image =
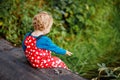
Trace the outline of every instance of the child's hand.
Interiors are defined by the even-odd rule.
[[[71,56],[73,54],[71,52],[67,51],[66,50],[66,55]]]

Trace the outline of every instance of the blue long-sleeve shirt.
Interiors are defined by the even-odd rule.
[[[44,35],[42,36],[36,41],[36,45],[38,48],[41,48],[41,49],[46,49],[46,50],[49,50],[57,54],[66,54],[66,50],[62,48],[61,48],[52,42],[52,40],[48,37]],[[25,52],[26,46],[24,45],[24,41],[26,37],[29,36],[30,33],[27,33],[24,38],[24,40],[22,41],[22,47]],[[33,36],[34,37],[37,38],[37,37]],[[31,35],[32,36],[32,35]]]

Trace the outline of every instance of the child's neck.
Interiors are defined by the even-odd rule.
[[[44,33],[38,30],[34,30],[36,31],[33,31],[31,35],[36,36],[44,35]]]

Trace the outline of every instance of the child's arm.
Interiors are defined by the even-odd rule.
[[[66,54],[70,56],[72,53],[62,48],[61,48],[52,42],[52,40],[46,36],[43,36],[38,40],[36,46],[37,44],[37,47],[49,50],[55,53],[60,54]]]

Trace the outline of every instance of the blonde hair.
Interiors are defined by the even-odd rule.
[[[53,23],[53,19],[51,15],[46,12],[42,12],[38,13],[38,14],[34,16],[33,21],[33,25],[35,30],[38,30],[43,31],[48,28],[52,28],[51,27]]]

